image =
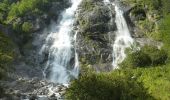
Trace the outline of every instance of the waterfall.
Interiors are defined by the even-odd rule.
[[[79,4],[80,4],[81,0],[71,0],[72,5],[62,13],[62,17],[55,31],[50,32],[50,33],[46,39],[46,43],[43,46],[41,50],[41,52],[45,50],[46,49],[48,49],[49,53],[48,56],[48,60],[46,64],[46,66],[43,73],[46,78],[47,76],[47,69],[49,69],[50,73],[48,76],[49,80],[53,82],[67,84],[70,80],[73,77],[77,77],[78,75],[79,68],[78,55],[76,52],[76,50],[74,48],[74,44],[73,44],[76,39],[77,31],[74,37],[72,34],[73,30],[73,25],[75,18],[75,16],[74,16]],[[71,63],[73,57],[75,58],[75,62],[73,66]]]
[[[126,56],[125,52],[126,48],[130,47],[133,43],[133,38],[132,38],[127,24],[125,19],[123,15],[123,11],[120,9],[119,5],[117,5],[115,4],[116,19],[115,20],[117,27],[117,29],[115,41],[113,45],[113,62],[112,64],[114,68],[118,68],[118,64],[122,62],[125,58]]]
[[[72,75],[76,77],[78,77],[79,71],[79,65],[78,54],[76,48],[77,43],[76,45],[77,41],[77,36],[78,32],[77,30],[74,36],[74,41],[75,45],[74,43],[75,47],[75,63],[74,68],[72,72]]]
[[[115,40],[113,44],[113,60],[112,64],[114,69],[118,68],[118,64],[119,64],[124,60],[126,56],[125,52],[126,48],[130,47],[133,43],[133,38],[131,37],[129,29],[126,21],[123,14],[125,13],[121,10],[121,9],[118,4],[119,4],[119,2],[115,3],[112,3],[108,0],[104,0],[104,3],[107,4],[112,4],[115,8],[116,16],[115,20],[117,28]]]

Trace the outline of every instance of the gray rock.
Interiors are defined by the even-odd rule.
[[[112,5],[108,5],[110,6],[114,9],[110,12],[110,8],[103,3],[103,0],[98,0],[100,1],[94,0],[90,1],[86,0],[83,2],[91,3],[91,5],[94,5],[92,10],[86,10],[86,8],[83,8],[83,4],[81,4],[79,10],[77,18],[77,23],[79,32],[77,36],[77,51],[79,55],[79,59],[82,65],[92,65],[93,69],[100,71],[106,71],[106,68],[101,66],[106,63],[111,63],[112,61],[112,44],[114,41],[115,34],[114,33],[116,29],[115,18],[115,13],[114,8]],[[97,69],[96,65],[98,66],[100,70]],[[110,22],[111,20],[112,17],[112,23]],[[97,64],[100,63],[102,64]]]
[[[19,99],[11,99],[14,100],[37,100],[35,99],[40,100],[56,100],[56,99],[58,100],[59,98],[63,98],[63,94],[64,95],[66,90],[68,87],[61,84],[57,84],[49,82],[45,80],[40,80],[36,78],[30,79],[19,77],[21,78],[18,78],[15,82],[11,82],[11,83],[7,81],[8,82],[0,82],[5,84],[2,85],[5,87],[6,87],[5,92],[6,94],[12,98],[21,98]]]

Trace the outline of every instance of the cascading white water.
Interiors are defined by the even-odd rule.
[[[115,20],[117,27],[117,29],[115,41],[113,45],[113,62],[112,64],[114,68],[118,68],[118,64],[122,62],[125,58],[126,56],[125,52],[126,48],[130,47],[133,43],[133,38],[132,38],[127,24],[125,19],[123,15],[123,11],[119,8],[119,6],[115,4],[116,19]]]
[[[78,32],[77,30],[74,36],[74,41],[75,45],[74,43],[75,47],[75,60],[74,69],[72,71],[72,75],[76,77],[78,77],[79,71],[79,65],[78,54],[76,48],[77,36]]]
[[[111,3],[110,0],[104,0],[103,2],[106,4]]]
[[[56,31],[50,33],[47,38],[45,43],[41,51],[48,48],[49,50],[49,55],[46,67],[45,66],[44,74],[46,78],[46,71],[49,67],[50,69],[50,75],[49,77],[50,81],[60,83],[67,84],[70,80],[71,77],[77,77],[78,75],[78,67],[79,65],[78,60],[78,56],[75,49],[75,55],[74,54],[74,44],[72,44],[75,39],[76,41],[76,36],[75,34],[75,38],[71,35],[72,29],[73,31],[74,16],[76,10],[77,10],[79,3],[80,5],[81,0],[71,0],[72,6],[64,11],[62,14],[62,18]],[[75,61],[75,62],[74,66],[70,65],[70,62],[73,56],[75,56]],[[49,44],[49,43],[51,43],[50,47]]]
[[[133,43],[133,38],[131,37],[129,29],[125,19],[123,15],[123,11],[121,9],[118,4],[120,3],[111,3],[110,0],[104,0],[104,3],[107,4],[113,4],[111,5],[115,6],[116,17],[115,20],[117,28],[117,30],[115,40],[113,44],[113,60],[112,64],[114,69],[118,68],[118,64],[122,62],[125,58],[126,57],[125,50],[126,48],[130,47]]]

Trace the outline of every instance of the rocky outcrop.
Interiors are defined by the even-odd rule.
[[[126,18],[129,20],[127,20],[131,25],[133,28],[133,34],[132,34],[134,38],[141,38],[148,37],[150,38],[148,34],[148,33],[157,32],[157,29],[159,21],[161,17],[161,15],[159,15],[159,9],[158,11],[154,10],[155,9],[150,7],[154,5],[155,4],[151,5],[146,4],[148,3],[143,2],[139,3],[141,2],[135,2],[131,1],[133,2],[122,1],[123,5],[128,8],[131,8],[127,10],[126,11]],[[158,9],[160,8],[155,8]]]
[[[83,66],[92,66],[95,70],[102,71],[107,71],[111,68],[107,67],[110,66],[112,61],[112,45],[114,38],[114,33],[116,29],[116,25],[114,21],[115,12],[114,11],[110,11],[110,8],[102,2],[104,1],[102,0],[84,0],[80,6],[78,11],[77,22],[79,32],[77,38],[77,50],[79,54],[80,58],[80,61]],[[111,20],[113,20],[113,23],[111,23]],[[108,5],[111,7],[114,7],[110,5]]]

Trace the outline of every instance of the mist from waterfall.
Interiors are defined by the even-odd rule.
[[[46,78],[47,76],[49,80],[53,82],[59,83],[66,84],[70,81],[70,79],[74,77],[78,77],[79,72],[79,68],[78,55],[74,47],[74,43],[76,40],[77,31],[75,34],[75,36],[72,34],[73,30],[73,24],[75,20],[75,16],[74,16],[79,4],[80,4],[81,0],[71,0],[72,5],[71,6],[71,7],[67,9],[62,13],[62,17],[58,25],[55,27],[56,29],[55,31],[51,31],[47,38],[46,37],[46,42],[42,47],[41,52],[42,52],[46,49],[48,49],[49,53],[48,56],[48,60],[47,62],[43,73]],[[73,65],[71,61],[75,61]],[[48,69],[50,74],[47,74],[48,70],[47,72]],[[74,58],[76,60],[71,60]]]
[[[113,3],[108,0],[104,0],[105,5],[106,4],[110,4],[115,7],[116,16],[115,20],[117,28],[115,40],[113,44],[113,63],[112,61],[113,69],[114,69],[118,68],[118,64],[120,64],[126,57],[126,56],[125,52],[126,48],[130,47],[133,43],[133,38],[131,36],[127,23],[123,14],[124,14],[124,13],[119,6],[119,2]]]

